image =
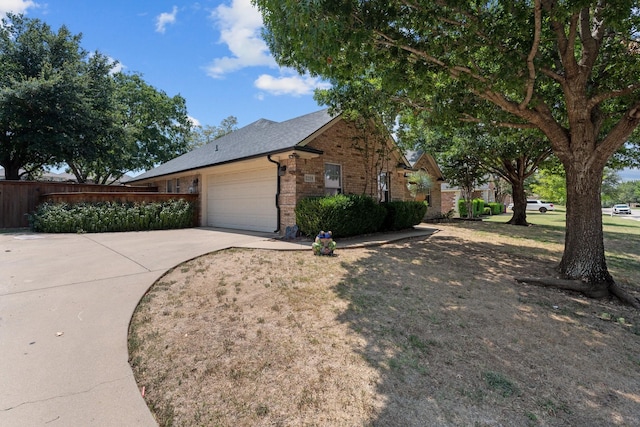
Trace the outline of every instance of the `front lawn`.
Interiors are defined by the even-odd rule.
[[[630,426],[640,423],[640,314],[614,301],[593,301],[572,293],[515,284],[514,276],[551,275],[562,254],[563,212],[528,216],[534,227],[513,227],[495,222],[509,220],[507,215],[493,217],[490,221],[437,224],[440,231],[424,241],[411,241],[365,249],[337,250],[337,257],[316,257],[310,253],[236,249],[206,255],[181,265],[159,280],[140,304],[132,320],[129,341],[131,363],[146,400],[161,425],[258,426]],[[607,246],[612,271],[617,280],[638,292],[640,223],[605,217]]]

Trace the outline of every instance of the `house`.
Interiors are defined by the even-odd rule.
[[[441,183],[441,207],[444,213],[451,210],[458,212],[458,201],[463,198],[462,191],[458,186],[453,186],[446,182]],[[486,182],[475,187],[473,193],[472,197],[482,199],[488,203],[493,203],[498,201],[496,196],[497,192],[496,178],[488,177]],[[509,202],[504,202],[504,197],[503,202],[505,205]]]
[[[128,184],[156,186],[162,191],[170,193],[199,193],[199,224],[205,226],[281,233],[296,223],[294,210],[298,201],[304,197],[334,194],[368,194],[382,201],[413,200],[406,184],[412,167],[388,133],[381,134],[372,131],[372,126],[362,126],[339,115],[330,115],[326,109],[282,122],[261,119],[133,178]],[[426,169],[431,167],[427,158],[421,161]]]

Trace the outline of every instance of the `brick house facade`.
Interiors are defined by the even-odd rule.
[[[330,116],[326,110],[279,123],[261,120],[169,162],[134,179],[135,184],[155,186],[169,193],[199,193],[200,225],[205,226],[251,229],[284,233],[287,227],[295,225],[295,206],[304,197],[339,193],[348,194],[367,194],[381,201],[414,200],[406,184],[413,166],[401,152],[389,134],[381,135],[338,116]],[[434,190],[431,194],[430,212],[439,211],[440,192]],[[434,161],[426,158],[420,160],[424,169],[433,169]],[[221,182],[229,182],[228,192],[221,188]]]

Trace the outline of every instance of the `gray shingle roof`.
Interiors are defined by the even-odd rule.
[[[329,115],[328,110],[326,109],[282,122],[277,122],[261,119],[238,130],[226,135],[192,151],[171,160],[134,178],[131,182],[149,178],[221,164],[280,152],[295,148],[303,147],[307,139],[337,117]]]

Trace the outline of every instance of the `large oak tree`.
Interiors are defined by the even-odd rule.
[[[34,175],[44,167],[67,164],[79,182],[110,183],[129,171],[148,169],[188,151],[192,124],[187,114],[186,101],[181,95],[170,96],[145,82],[140,74],[114,72],[116,62],[98,52],[89,53],[80,46],[81,35],[73,35],[64,25],[56,32],[40,20],[26,18],[21,15],[7,14],[0,26],[0,164],[4,167],[6,180],[18,180],[23,175]]]
[[[486,1],[464,0],[254,0],[262,13],[266,27],[265,38],[277,62],[337,82],[368,76],[381,80],[380,89],[390,99],[415,108],[434,111],[446,104],[446,111],[454,111],[456,105],[467,106],[472,98],[491,106],[478,111],[458,111],[461,118],[491,125],[539,129],[549,141],[554,153],[565,167],[568,191],[565,248],[559,269],[563,279],[575,279],[571,287],[595,297],[621,293],[608,271],[605,258],[600,201],[600,189],[603,170],[609,158],[628,141],[637,139],[637,128],[640,121],[640,29],[639,2],[631,0],[504,0]],[[512,118],[507,122],[501,120],[504,112]],[[466,97],[465,102],[455,103],[456,97]]]
[[[21,173],[34,172],[43,166],[58,163],[71,156],[92,156],[95,152],[93,142],[97,134],[109,119],[110,104],[108,91],[102,90],[111,68],[107,58],[99,54],[90,55],[80,47],[80,36],[72,35],[64,25],[56,32],[41,21],[27,19],[20,15],[7,15],[0,26],[0,164],[5,168],[5,178],[11,180],[19,179]]]

